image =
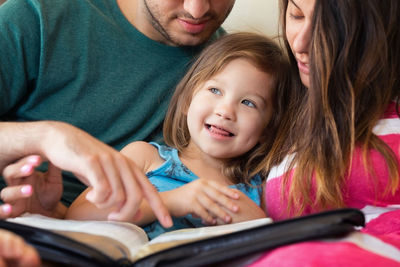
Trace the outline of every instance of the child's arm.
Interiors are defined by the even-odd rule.
[[[186,215],[190,213],[202,218],[205,223],[212,224],[222,224],[239,222],[253,219],[264,218],[266,215],[262,208],[258,205],[240,190],[230,188],[215,181],[211,181],[206,179],[199,179],[174,190],[162,193],[162,198],[172,215],[177,217]]]
[[[87,188],[70,206],[66,214],[66,219],[89,220],[105,220],[112,219],[112,212],[117,211],[119,207],[116,206],[108,209],[100,209],[86,199],[87,194],[91,188]],[[121,152],[130,158],[135,163],[139,170],[145,173],[148,171],[161,164],[162,162],[155,147],[145,142],[133,142],[122,149]],[[141,214],[141,218],[139,221],[137,214],[132,214],[130,218],[126,218],[126,221],[135,223],[141,225],[156,220],[156,218],[147,201],[142,200],[138,215]]]
[[[234,223],[249,220],[267,217],[267,215],[265,212],[266,208],[265,203],[264,190],[261,191],[260,205],[258,205],[251,199],[245,194],[239,190],[236,190],[241,197],[237,200],[233,200],[236,205],[239,206],[239,211],[233,214],[228,211],[232,217],[232,222]],[[263,190],[265,187],[265,182],[260,185]],[[218,224],[225,224],[221,221],[218,221]]]
[[[233,204],[234,202],[239,208],[237,212],[233,213],[226,209],[226,211],[232,218],[232,223],[236,223],[238,222],[261,218],[265,218],[267,216],[263,209],[263,203],[261,203],[261,207],[259,206],[251,199],[245,194],[239,190],[237,190],[237,192],[240,196],[237,200],[233,200]],[[224,224],[224,222],[219,220],[218,219],[217,224]]]
[[[232,200],[237,198],[236,190],[223,186],[218,183],[204,179],[199,179],[195,181],[173,190],[161,193],[160,194],[163,201],[172,216],[179,217],[192,213],[200,217],[206,222],[211,224],[215,224],[217,219],[221,220],[227,223],[233,220],[226,210],[234,213],[238,207],[233,204]],[[145,173],[158,167],[164,162],[159,156],[157,149],[153,146],[144,142],[134,142],[125,147],[121,152],[133,160],[139,168]],[[118,209],[118,206],[111,209],[99,209],[86,199],[86,195],[90,189],[87,189],[74,201],[68,210],[66,215],[66,219],[92,220],[105,220],[110,219],[109,214]],[[141,202],[140,211],[140,216],[133,215],[126,221],[134,223],[141,226],[145,225],[156,220],[154,213],[145,199]]]
[[[229,188],[215,181],[204,179],[198,179],[194,181],[173,190],[161,193],[161,196],[165,204],[168,208],[171,216],[179,217],[192,214],[203,219],[204,222],[210,224],[216,224],[218,220],[228,223],[232,221],[232,215],[238,211],[240,207],[236,203],[239,197],[239,191],[234,189]]]
[[[240,206],[235,205],[233,200],[239,198],[240,191],[223,186],[216,182],[203,179],[199,179],[195,181],[173,190],[160,193],[162,200],[167,207],[171,215],[175,217],[180,217],[189,214],[193,214],[202,218],[206,223],[213,224],[217,223],[217,219],[226,223],[232,222],[231,214],[234,214],[236,210],[241,210]],[[109,214],[114,210],[106,209],[99,209],[86,199],[86,194],[91,189],[87,189],[74,201],[67,212],[66,219],[89,220],[107,220]],[[138,225],[143,226],[156,220],[155,216],[147,201],[143,200],[140,207],[140,217],[133,214],[129,221]],[[241,201],[237,204],[244,205],[245,201]],[[253,202],[256,207],[257,205]]]

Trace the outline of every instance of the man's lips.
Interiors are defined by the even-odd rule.
[[[205,126],[208,130],[209,131],[213,134],[228,137],[233,137],[234,135],[234,134],[225,129],[214,125],[208,124],[205,125]]]
[[[203,31],[206,26],[208,20],[196,21],[192,21],[178,18],[179,23],[180,23],[185,30],[187,32],[193,34],[197,34]]]

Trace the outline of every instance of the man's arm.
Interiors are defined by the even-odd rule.
[[[147,199],[161,223],[168,225],[172,224],[169,214],[155,190],[141,170],[127,157],[83,131],[69,124],[51,121],[42,121],[40,122],[28,122],[18,123],[6,122],[0,123],[0,145],[2,149],[0,153],[0,164],[1,168],[22,157],[32,154],[40,155],[44,160],[48,160],[51,164],[60,169],[72,172],[83,182],[93,188],[87,195],[87,199],[100,208],[115,207],[120,207],[113,215],[114,220],[123,220],[127,217],[131,217],[138,209],[143,197]]]
[[[45,133],[48,129],[44,122],[36,123],[28,123],[0,122],[0,145],[2,149],[0,151],[0,170],[3,170],[6,166],[15,161],[27,155],[37,154],[40,150],[39,142],[44,140]]]

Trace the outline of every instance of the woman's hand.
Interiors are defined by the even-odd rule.
[[[0,229],[0,266],[20,266],[29,267],[40,266],[40,260],[38,252],[31,246],[26,243],[20,236],[18,236],[11,232],[4,230]]]
[[[49,162],[48,172],[43,173],[35,170],[35,167],[39,166],[42,162],[41,156],[33,155],[21,159],[15,163],[8,166],[3,170],[3,176],[8,186],[1,191],[1,198],[6,204],[1,207],[0,216],[7,217],[15,217],[20,215],[25,212],[36,213],[53,217],[63,217],[63,205],[59,202],[61,198],[63,189],[61,171]]]
[[[232,214],[238,211],[239,207],[233,202],[239,198],[238,190],[228,188],[217,182],[204,179],[199,179],[173,190],[161,193],[162,197],[168,208],[172,216],[179,217],[189,214],[200,217],[207,224],[216,224],[218,220],[228,223],[232,221]]]

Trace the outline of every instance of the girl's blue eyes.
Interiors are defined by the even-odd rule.
[[[210,88],[209,90],[214,94],[219,94],[220,96],[221,92],[219,89],[215,88]]]
[[[247,106],[255,108],[256,106],[254,103],[248,100],[243,100],[242,103],[243,104]]]
[[[255,108],[256,106],[252,101],[245,99],[246,100],[242,100],[241,103],[249,107]],[[209,91],[214,94],[218,95],[222,95],[222,93],[219,89],[215,88],[210,88]]]

